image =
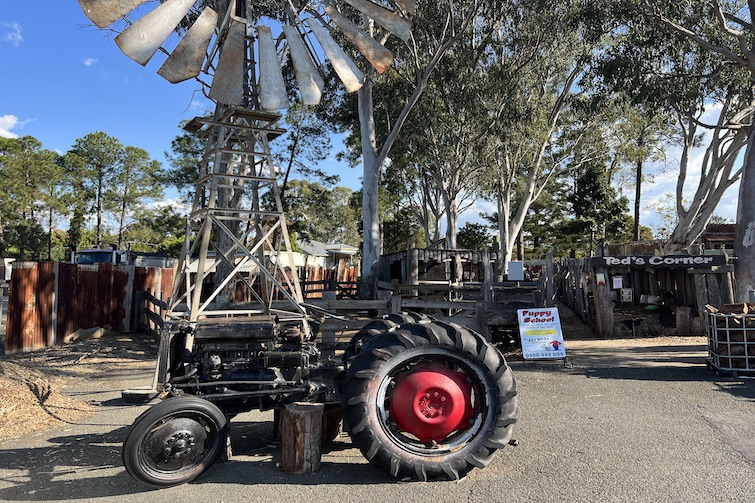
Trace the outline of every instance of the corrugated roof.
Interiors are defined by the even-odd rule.
[[[312,240],[310,241],[304,241],[300,243],[300,247],[306,254],[314,256],[327,256],[335,254],[353,255],[358,252],[358,248],[342,243],[325,243]]]

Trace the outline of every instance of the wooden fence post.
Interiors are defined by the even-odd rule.
[[[596,326],[598,334],[602,337],[612,337],[614,332],[613,324],[614,320],[613,303],[610,298],[610,290],[608,273],[607,268],[593,268],[592,281],[594,307],[596,315]],[[596,256],[603,257],[603,248],[599,247]],[[602,278],[602,285],[598,280],[600,275]]]
[[[391,313],[394,314],[398,314],[401,312],[402,306],[402,299],[400,295],[393,295],[391,298]]]
[[[484,249],[481,257],[483,269],[482,295],[486,308],[493,309],[494,296],[492,287],[493,281],[493,268],[490,259],[490,253],[488,249]]]
[[[488,342],[492,342],[491,335],[487,323],[486,306],[485,302],[481,301],[476,301],[475,306],[476,324],[479,332]]]
[[[547,253],[546,264],[546,273],[544,293],[544,307],[553,307],[555,304],[555,282],[554,248],[553,248]]]

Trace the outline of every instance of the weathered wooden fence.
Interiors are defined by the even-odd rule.
[[[47,262],[15,262],[9,289],[5,349],[8,353],[52,346],[78,330],[96,327],[122,332],[140,331],[144,324],[144,296],[146,291],[170,294],[174,273],[173,269],[118,266],[107,264],[82,265]]]
[[[608,255],[586,259],[562,259],[555,261],[556,272],[554,276],[558,298],[595,329],[597,334],[604,337],[651,335],[705,335],[704,311],[707,304],[718,306],[733,302],[733,267],[726,254],[686,255],[637,255]]]
[[[359,266],[348,265],[345,260],[341,260],[337,268],[327,268],[316,266],[311,266],[302,271],[302,275],[300,278],[304,299],[318,299],[323,297],[323,291],[335,292],[336,298],[355,298],[356,294],[357,283],[359,276]]]
[[[336,268],[327,268],[320,266],[308,266],[299,271],[299,280],[304,299],[321,299],[324,292],[334,292],[337,298],[355,298],[358,278],[359,278],[359,267],[347,264],[343,259]],[[250,302],[254,300],[253,295],[246,286],[237,281],[233,301],[238,302]],[[256,292],[261,293],[258,275],[252,274],[250,280]],[[281,271],[277,270],[275,274],[278,281],[285,286],[287,282]],[[285,295],[277,290],[273,295],[273,300],[285,300]],[[293,274],[289,268],[286,271],[289,281],[293,280]]]
[[[153,292],[148,290],[144,294],[144,302],[138,306],[144,311],[143,318],[143,323],[142,330],[147,333],[153,336],[156,341],[159,340],[160,335],[165,322],[165,313],[169,308],[167,301],[162,298],[164,294],[157,293],[157,297]]]

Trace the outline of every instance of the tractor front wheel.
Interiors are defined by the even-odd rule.
[[[213,464],[226,444],[227,432],[227,421],[222,411],[209,401],[192,396],[183,395],[167,399],[150,407],[135,420],[123,444],[122,458],[127,471],[132,477],[148,485],[159,487],[167,487],[191,481]]]

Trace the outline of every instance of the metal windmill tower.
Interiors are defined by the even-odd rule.
[[[168,316],[193,322],[200,318],[227,315],[219,301],[239,287],[254,301],[232,314],[263,315],[302,321],[303,337],[311,337],[292,252],[269,143],[285,132],[276,126],[281,110],[290,104],[281,66],[290,60],[295,72],[299,100],[306,105],[319,104],[323,88],[324,61],[328,61],[349,93],[358,90],[366,79],[363,73],[330,33],[336,29],[380,73],[391,65],[394,54],[349,20],[348,13],[363,15],[405,41],[409,39],[415,0],[392,0],[379,3],[369,0],[322,1],[282,0],[78,0],[87,17],[100,28],[111,27],[120,33],[114,38],[123,53],[144,66],[160,51],[168,56],[157,73],[173,84],[193,78],[200,82],[204,93],[217,105],[212,118],[196,117],[184,129],[204,139],[205,149],[188,224],[186,240],[173,287]],[[276,295],[285,297],[285,307],[272,303]],[[213,271],[216,277],[210,288],[207,280]],[[272,207],[264,207],[262,197],[273,202]],[[257,275],[257,281],[250,279],[249,270]]]

